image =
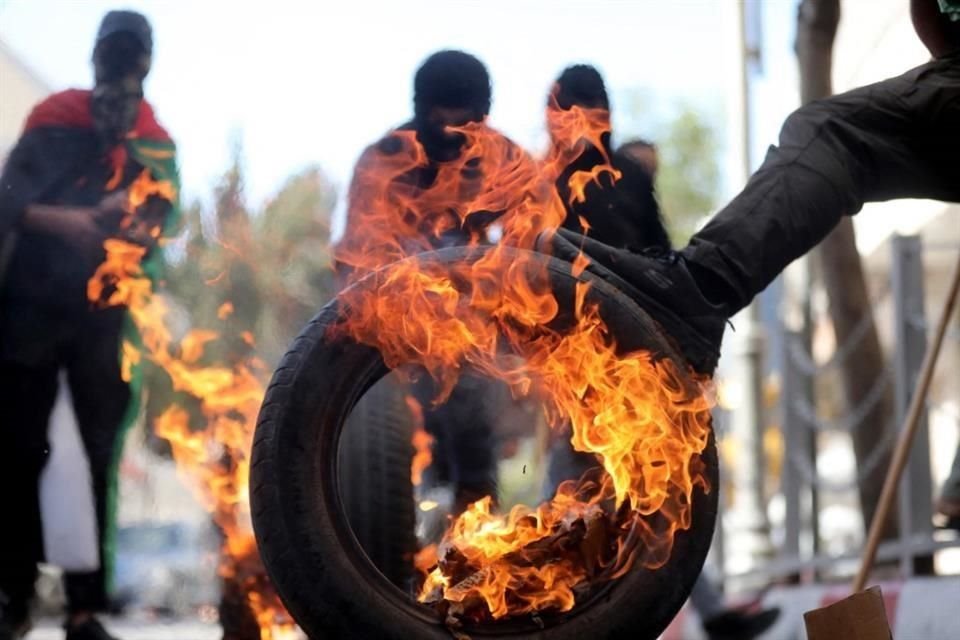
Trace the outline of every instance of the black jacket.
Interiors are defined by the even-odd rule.
[[[77,248],[58,236],[35,232],[22,226],[21,221],[29,204],[95,207],[109,193],[127,188],[145,169],[123,146],[105,152],[86,112],[89,91],[70,90],[52,96],[36,107],[27,122],[26,129],[5,161],[0,179],[0,246],[7,249],[0,286],[0,358],[16,360],[28,364],[55,358],[56,346],[78,331],[109,330],[119,334],[123,309],[94,311],[87,297],[87,282],[106,257],[102,247]],[[150,106],[143,102],[137,131],[147,131],[147,137],[170,140],[154,119]],[[171,204],[164,202],[165,215],[171,211]],[[105,229],[105,233],[115,234],[119,229]]]
[[[566,216],[562,226],[578,233],[585,233],[580,219],[584,219],[591,228],[586,233],[593,239],[618,248],[643,248],[653,246],[669,248],[670,242],[664,226],[651,177],[642,166],[622,153],[610,154],[612,164],[622,175],[616,182],[608,172],[600,173],[597,182],[590,182],[585,189],[585,200],[581,202],[571,202],[569,180],[576,171],[587,171],[604,162],[604,155],[598,150],[591,147],[563,170],[556,183],[557,190],[566,209]]]

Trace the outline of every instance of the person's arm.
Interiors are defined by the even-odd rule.
[[[22,228],[41,233],[51,235],[67,236],[87,226],[88,222],[94,222],[99,210],[95,207],[76,207],[57,205],[29,204],[24,208],[24,212],[20,222]]]
[[[45,164],[42,154],[43,136],[35,133],[28,133],[21,137],[4,162],[3,172],[0,176],[0,237],[20,227],[28,213],[28,208],[49,186],[54,178]],[[41,225],[50,218],[42,212],[37,212],[30,218],[37,218],[31,221]]]
[[[44,195],[62,176],[61,159],[58,151],[61,140],[54,134],[41,130],[28,132],[22,136],[7,158],[0,181],[0,236],[18,229],[24,229],[40,233],[60,236],[75,244],[98,241],[102,235],[96,222],[101,209],[97,207],[79,207],[39,204]]]
[[[714,273],[736,292],[731,309],[742,308],[791,262],[817,245],[845,215],[855,215],[866,202],[905,198],[929,198],[960,202],[960,59],[932,62],[899,77],[812,103],[792,113],[782,128],[779,146],[771,147],[761,168],[753,175],[744,190],[695,235],[683,253],[687,260]]]

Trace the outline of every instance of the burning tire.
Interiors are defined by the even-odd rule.
[[[354,404],[387,370],[378,350],[329,331],[342,317],[340,300],[332,301],[317,315],[294,342],[275,373],[262,407],[255,438],[251,471],[251,502],[254,526],[264,563],[290,613],[312,638],[450,639],[450,630],[435,612],[418,604],[384,578],[364,552],[346,519],[339,484],[338,455],[341,431]],[[569,612],[547,613],[464,627],[463,631],[473,637],[508,637],[516,640],[602,638],[656,639],[686,600],[709,549],[717,513],[717,458],[712,432],[701,455],[703,474],[713,491],[705,492],[697,485],[691,495],[692,519],[689,529],[676,531],[670,556],[658,570],[647,569],[638,563],[624,575],[593,590]],[[544,267],[560,306],[560,316],[572,317],[578,281],[591,282],[586,298],[595,304],[618,345],[627,351],[645,349],[681,365],[682,361],[656,324],[635,303],[587,272],[575,278],[568,263],[514,249],[517,257]],[[482,249],[453,248],[419,256],[418,260],[440,266],[480,260]]]
[[[341,437],[340,470],[341,498],[351,529],[370,560],[390,582],[404,588],[413,573],[412,557],[416,550],[415,523],[415,508],[410,471],[413,450],[411,444],[413,431],[411,417],[404,401],[404,391],[394,380],[387,378],[373,386],[350,414]]]

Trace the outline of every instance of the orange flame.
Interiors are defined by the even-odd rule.
[[[432,445],[435,439],[425,430],[423,409],[419,401],[411,395],[406,395],[405,401],[413,419],[414,431],[411,442],[415,451],[411,466],[411,481],[414,486],[419,486],[422,482],[423,471],[432,464]]]
[[[576,286],[575,326],[560,333],[550,326],[560,308],[533,253],[508,250],[508,246],[531,248],[538,232],[558,226],[565,213],[553,183],[589,143],[601,149],[600,138],[609,128],[605,110],[551,110],[549,118],[555,146],[538,165],[483,123],[456,128],[467,141],[458,160],[431,164],[411,132],[398,132],[392,154],[372,152],[360,163],[351,193],[351,220],[336,257],[351,268],[351,281],[380,268],[375,275],[340,293],[346,318],[339,328],[361,343],[376,346],[391,369],[412,363],[423,367],[438,382],[438,401],[447,397],[465,367],[505,380],[515,394],[538,397],[552,426],[571,425],[573,448],[595,454],[606,472],[602,479],[562,484],[553,499],[534,509],[520,506],[503,515],[492,512],[489,497],[474,503],[451,524],[438,550],[426,549],[415,557],[418,568],[436,562],[422,584],[419,600],[446,608],[448,614],[498,618],[550,609],[569,610],[576,602],[574,588],[624,574],[637,561],[652,569],[668,561],[676,531],[692,525],[691,500],[695,485],[710,490],[699,457],[709,437],[709,404],[699,385],[693,389],[672,363],[645,352],[620,353],[596,308],[587,302],[588,285]],[[442,267],[415,257],[393,262],[437,245],[442,233],[462,229],[473,246],[483,243],[485,226],[470,224],[483,213],[503,227],[502,239],[475,261]],[[617,173],[608,163],[570,176],[573,197],[582,197],[583,187],[603,172]],[[416,172],[428,169],[437,175],[428,187],[417,187]],[[571,269],[578,276],[589,262],[583,255]]]
[[[105,241],[106,258],[88,282],[88,299],[100,306],[126,306],[140,336],[141,345],[123,342],[122,351],[124,380],[130,380],[133,366],[146,359],[170,375],[174,389],[186,393],[198,402],[200,416],[192,416],[185,406],[170,405],[155,422],[156,433],[169,441],[180,472],[187,480],[224,535],[220,575],[235,580],[245,594],[248,606],[260,626],[260,640],[268,640],[290,634],[295,627],[262,572],[249,519],[248,493],[249,461],[254,425],[265,390],[260,378],[266,373],[264,363],[253,357],[229,367],[201,365],[206,344],[219,338],[219,332],[204,328],[193,329],[178,341],[170,333],[166,317],[168,310],[165,298],[153,291],[152,284],[141,268],[141,261],[148,251],[144,247],[114,237]],[[176,196],[172,183],[153,180],[145,170],[128,189],[127,213],[122,229],[145,223],[138,219],[138,209],[152,194],[172,201]],[[159,238],[158,221],[150,221],[149,237]],[[226,319],[233,307],[228,303],[220,307],[219,318]],[[243,336],[252,345],[253,336]]]

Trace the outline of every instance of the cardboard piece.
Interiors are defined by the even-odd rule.
[[[881,589],[875,586],[863,591],[859,592],[828,606],[804,613],[804,619],[808,640],[893,640],[886,614]]]

